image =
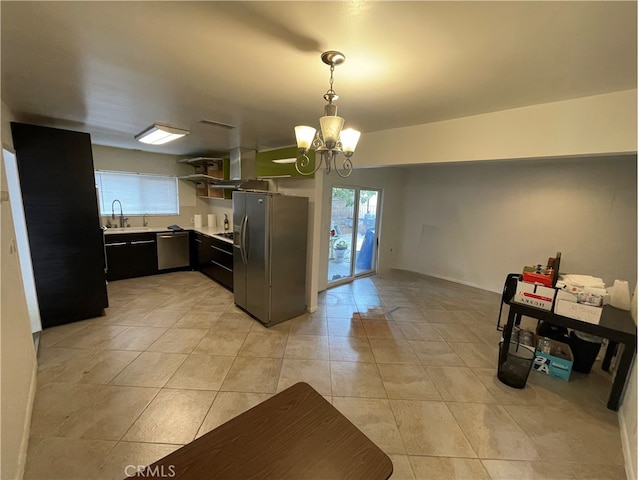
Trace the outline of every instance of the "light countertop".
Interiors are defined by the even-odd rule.
[[[108,228],[104,229],[105,235],[118,234],[152,233],[171,232],[167,227],[129,227],[125,228]],[[190,230],[228,242],[233,243],[232,239],[228,239],[218,235],[224,231],[219,227],[212,227],[205,226],[195,228],[197,227],[184,228],[184,232]]]

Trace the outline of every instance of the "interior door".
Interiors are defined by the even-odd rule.
[[[358,276],[369,275],[377,270],[377,256],[379,215],[381,196],[381,190],[357,187],[332,187],[331,216],[331,226],[329,248],[328,279],[329,286],[351,281]]]

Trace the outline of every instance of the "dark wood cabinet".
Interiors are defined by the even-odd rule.
[[[204,271],[210,262],[211,258],[211,237],[196,232],[193,245],[195,253],[195,264],[194,268],[201,271]]]
[[[120,235],[108,235],[105,240],[105,246],[107,266],[107,273],[106,278],[110,281],[121,279],[128,278],[129,260],[129,247],[127,243],[124,239],[117,239],[113,237],[123,237]]]
[[[233,246],[229,243],[212,237],[212,241],[210,245],[211,257],[208,269],[211,277],[233,291]]]
[[[83,133],[19,123],[11,123],[13,142],[15,150],[39,309],[43,328],[51,327],[102,315],[108,304],[104,267],[103,233],[100,227],[90,135]]]
[[[192,247],[192,266],[215,281],[232,290],[233,288],[233,247],[231,243],[197,232],[194,232]]]
[[[121,279],[152,275],[158,273],[156,233],[134,233],[132,234],[110,234],[105,236],[105,247],[107,258],[107,280],[112,281]]]
[[[131,266],[132,277],[152,275],[158,273],[158,260],[156,234],[135,234],[130,242]]]

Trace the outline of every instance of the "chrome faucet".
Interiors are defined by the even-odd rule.
[[[148,216],[145,214],[143,214],[143,225],[144,227],[148,226]]]
[[[114,205],[117,201],[120,207],[120,211],[119,222],[120,228],[124,228],[124,219],[122,206],[121,202],[117,199],[115,199],[112,203],[112,219],[115,219]]]

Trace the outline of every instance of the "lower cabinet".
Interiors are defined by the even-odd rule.
[[[194,244],[191,250],[195,252],[194,264],[195,262],[194,268],[200,271],[202,271],[206,268],[210,261],[211,257],[211,237],[199,233],[195,233]]]
[[[111,234],[105,236],[105,245],[107,264],[107,271],[106,278],[111,281],[116,280],[151,275],[158,273],[156,235],[155,233],[137,233],[135,234]]]
[[[198,270],[212,279],[233,291],[233,246],[231,243],[212,237],[198,233],[196,233],[194,239],[194,251],[198,252],[194,260]]]
[[[211,252],[211,257],[208,269],[210,277],[232,290],[233,290],[233,246],[229,243],[212,237],[212,242],[210,246]]]
[[[156,233],[134,233],[132,234],[113,234],[105,235],[105,245],[107,264],[107,272],[106,277],[108,281],[158,274]],[[194,231],[191,237],[191,268],[198,270],[217,282],[233,291],[233,245],[229,242],[205,235]]]

